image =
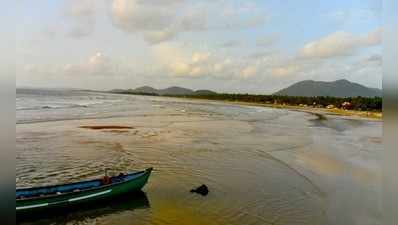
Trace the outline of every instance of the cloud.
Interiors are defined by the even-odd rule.
[[[263,15],[253,15],[253,16],[246,18],[242,18],[238,16],[232,16],[221,18],[221,23],[217,24],[216,22],[213,28],[218,29],[234,30],[237,29],[246,29],[251,28],[258,27],[264,24],[265,23],[267,18]]]
[[[209,29],[209,20],[208,22],[209,13],[205,6],[196,6],[191,7],[185,6],[185,12],[181,17],[179,23],[179,30],[183,32],[184,31],[204,31],[208,29]]]
[[[175,62],[171,63],[169,68],[171,69],[172,75],[181,76],[196,77],[205,76],[211,73],[212,63],[210,59],[211,55],[209,52],[194,52],[191,57],[191,59],[187,61],[188,60],[176,60]]]
[[[364,37],[363,36],[362,41],[363,45],[369,45],[367,46],[377,45],[382,43],[382,37],[383,29],[381,28],[379,28],[369,33]]]
[[[276,67],[271,70],[272,75],[277,76],[288,76],[293,75],[299,71],[300,67],[299,65],[293,64],[286,64],[288,65]]]
[[[250,1],[234,3],[232,1],[227,4],[222,4],[217,6],[216,10],[212,13],[214,13],[213,19],[217,22],[214,23],[216,29],[244,29],[257,27],[265,24],[268,18],[268,13],[262,8],[258,7],[256,3]],[[219,1],[224,3],[228,1],[226,1]]]
[[[361,9],[341,10],[332,11],[325,14],[326,18],[327,18],[335,22],[340,23],[357,22],[355,23],[366,21],[374,21],[380,17],[380,11],[373,9],[368,9],[365,8]]]
[[[172,63],[170,64],[170,68],[175,75],[180,76],[185,76],[190,74],[192,69],[190,65],[186,63],[177,61],[177,62]]]
[[[146,1],[134,0],[113,0],[111,4],[111,14],[112,20],[115,26],[126,32],[142,34],[146,41],[152,44],[156,44],[174,38],[181,28],[179,24],[181,21],[178,17],[178,12],[183,6],[184,1],[172,0],[174,1],[156,1],[150,0]],[[183,25],[189,28],[190,24],[187,18]]]
[[[67,36],[75,38],[83,38],[88,36],[91,35],[94,29],[93,30],[93,26],[84,26],[80,25],[75,27],[68,31]]]
[[[332,11],[328,12],[325,14],[326,18],[330,19],[336,22],[341,23],[347,20],[349,16],[349,12],[342,10],[334,10],[336,11]]]
[[[262,47],[268,47],[272,45],[277,42],[278,38],[277,36],[264,36],[266,37],[261,37],[256,40],[256,45]]]
[[[118,26],[123,29],[127,31],[133,31],[142,30],[147,31],[160,30],[170,26],[173,21],[175,17],[176,12],[174,12],[167,7],[167,5],[161,4],[148,4],[152,2],[151,1],[127,0],[113,0],[111,6],[111,10],[113,22]]]
[[[232,67],[232,60],[230,58],[226,58],[226,59],[220,61],[213,64],[213,69],[216,75],[223,73],[225,70]]]
[[[176,31],[172,30],[161,30],[157,31],[148,31],[144,32],[144,37],[146,41],[152,44],[158,44],[158,43],[173,39],[176,35]]]
[[[379,82],[381,82],[381,58],[379,54],[374,54],[366,57],[362,55],[356,55],[349,61],[345,58],[336,58],[332,60],[313,60],[292,58],[292,60],[287,62],[279,68],[274,70],[275,75],[279,75],[282,79],[284,75],[289,80],[297,81],[309,79],[318,80],[327,80],[348,79],[365,84],[366,83],[370,86],[379,86]]]
[[[193,51],[179,47],[163,44],[158,49],[157,54],[162,57],[157,63],[164,66],[158,70],[163,71],[167,71],[170,76],[188,79],[193,78],[208,77],[214,79],[244,80],[249,81],[261,80],[266,78],[277,77],[285,77],[295,75],[300,72],[310,69],[311,67],[309,62],[302,62],[294,58],[274,53],[263,54],[261,57],[255,57],[240,55],[233,56],[233,55],[224,56],[216,51],[212,52],[206,51]],[[308,65],[300,65],[305,63]]]
[[[102,52],[98,52],[96,53],[90,57],[89,56],[88,64],[93,67],[100,67],[105,65],[109,63],[109,58],[108,58],[101,53]]]
[[[117,75],[118,68],[117,63],[113,61],[102,53],[98,52],[89,57],[84,61],[80,63],[68,64],[64,65],[60,72],[62,74],[69,76],[112,76]]]
[[[80,38],[88,36],[94,31],[98,6],[95,0],[70,0],[66,2],[63,13],[65,17],[69,20],[71,24],[67,33],[68,36],[76,38]]]
[[[366,67],[370,66],[377,67],[381,67],[383,62],[383,58],[382,55],[378,54],[373,54],[363,58],[356,63],[355,65],[357,65],[359,67]]]
[[[206,51],[196,51],[167,44],[162,44],[155,48],[158,59],[155,64],[162,65],[158,71],[167,71],[169,76],[188,79],[206,77],[213,79],[243,80],[250,81],[261,80],[266,78],[277,77],[285,77],[295,75],[311,68],[309,61],[303,62],[294,58],[274,53],[269,53],[256,57],[241,55],[230,55],[226,56],[216,51],[212,52]],[[304,63],[308,65],[300,65]]]
[[[208,52],[197,52],[192,55],[192,62],[195,63],[202,63],[208,61],[210,56],[212,55]]]
[[[233,48],[241,46],[243,44],[239,41],[235,40],[231,40],[220,44],[219,47],[224,48]]]
[[[241,76],[244,78],[249,78],[257,74],[257,67],[252,65],[250,65],[244,68],[243,69],[241,72]]]
[[[251,53],[249,56],[249,58],[255,59],[264,58],[270,56],[276,52],[274,51],[259,51],[257,52]]]
[[[333,26],[337,25],[339,26],[346,27],[350,26],[355,27],[359,27],[368,26],[375,23],[381,24],[382,14],[382,5],[383,1],[377,0],[370,0],[363,3],[354,7],[344,7],[337,9],[329,11],[323,14],[323,17],[328,21],[334,23]]]
[[[299,50],[299,55],[305,58],[327,58],[331,57],[347,55],[351,54],[356,47],[358,43],[356,38],[352,34],[342,31],[338,31],[323,38],[319,40],[307,43],[303,48]]]
[[[47,26],[43,28],[41,32],[44,36],[50,39],[54,39],[57,35],[58,28],[55,26]]]
[[[381,64],[382,62],[382,56],[378,54],[373,54],[375,55],[372,55],[365,59],[369,62],[376,62]]]
[[[221,78],[231,77],[231,72],[235,70],[235,74],[240,69],[236,70],[234,64],[230,58],[226,58],[209,51],[203,50],[185,48],[185,46],[174,45],[167,43],[162,43],[152,48],[153,54],[153,63],[160,67],[156,69],[161,73],[171,77],[175,77],[188,79],[204,77]]]
[[[68,0],[64,13],[65,13],[65,15],[77,18],[80,18],[84,20],[95,15],[95,1],[93,0]]]
[[[320,59],[325,58],[331,58],[341,56],[345,56],[353,54],[357,50],[361,48],[381,44],[381,29],[376,30],[371,32],[364,36],[356,36],[350,33],[342,31],[338,31],[320,39],[315,41],[310,42],[305,44],[303,48],[299,49],[298,56],[302,58],[316,58]]]
[[[151,44],[157,44],[161,42],[171,40],[181,33],[188,32],[197,32],[210,30],[231,29],[244,29],[261,25],[265,20],[264,14],[259,12],[255,7],[242,9],[225,1],[204,1],[200,2],[185,0],[168,0],[164,1],[156,0],[112,0],[110,6],[110,13],[113,24],[120,29],[126,32],[141,34],[147,42]],[[229,8],[226,12],[220,13],[220,8]]]
[[[211,56],[210,52],[198,51],[194,51],[184,48],[164,43],[152,47],[152,53],[154,62],[158,67],[157,69],[159,72],[164,74],[166,72],[168,76],[171,76],[183,78],[192,78],[204,76],[209,72],[210,61]]]

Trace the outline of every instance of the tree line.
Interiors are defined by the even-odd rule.
[[[350,97],[342,98],[338,97],[322,96],[312,97],[290,96],[266,95],[238,94],[210,94],[206,95],[188,95],[184,96],[178,95],[167,95],[173,97],[187,97],[192,98],[212,100],[235,101],[246,102],[250,103],[271,104],[298,106],[305,106],[312,107],[325,108],[329,106],[333,106],[337,108],[341,108],[344,102],[349,103],[350,109],[354,110],[363,111],[382,111],[382,97],[372,97],[374,98],[360,96],[356,97]]]
[[[163,95],[161,96],[191,98],[211,100],[234,101],[246,102],[250,103],[269,104],[285,105],[296,106],[305,106],[310,107],[325,108],[329,106],[333,106],[337,108],[342,108],[343,103],[349,103],[350,106],[349,109],[360,111],[369,111],[382,112],[382,97],[349,97],[343,98],[339,97],[323,96],[308,97],[300,96],[291,96],[269,95],[238,94],[216,93],[214,94],[203,94],[181,95]],[[149,93],[125,91],[121,91],[119,92],[112,92],[114,93],[125,94],[144,95],[155,96],[159,96],[159,94],[153,93]]]

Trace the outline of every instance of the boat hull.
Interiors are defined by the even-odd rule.
[[[100,186],[100,187],[87,190],[79,192],[73,192],[65,194],[46,197],[40,198],[17,200],[16,203],[16,209],[17,215],[20,214],[30,213],[43,210],[56,209],[62,207],[69,207],[92,202],[111,198],[115,197],[131,192],[135,192],[140,191],[147,182],[152,170],[151,168],[143,171],[139,174],[133,179],[114,184]]]

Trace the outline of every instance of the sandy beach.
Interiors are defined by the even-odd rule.
[[[304,112],[312,114],[318,114],[332,116],[330,117],[336,116],[341,118],[352,119],[362,119],[376,121],[381,121],[383,118],[383,113],[381,112],[366,111],[348,110],[343,109],[339,108],[333,108],[329,109],[325,108],[320,108],[304,106],[297,106],[281,104],[254,103],[237,101],[227,101],[209,100],[205,100],[201,99],[200,101],[219,102],[223,102],[231,104],[245,105],[250,106],[257,106],[288,110]],[[187,99],[194,100],[198,99],[188,97]]]

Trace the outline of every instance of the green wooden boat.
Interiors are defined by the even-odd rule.
[[[18,189],[16,191],[16,210],[17,214],[31,212],[38,210],[44,210],[77,205],[115,197],[132,192],[140,191],[147,182],[152,170],[152,168],[145,169],[147,170],[126,174],[121,174],[112,177],[104,176],[103,178],[80,182],[57,185]]]

